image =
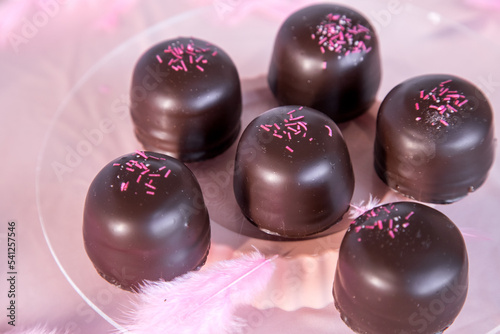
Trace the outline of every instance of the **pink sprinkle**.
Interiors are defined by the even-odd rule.
[[[322,69],[326,69],[327,67],[327,62],[325,61],[323,61],[322,65]]]
[[[359,233],[362,228],[362,226],[358,226],[355,228],[355,232],[358,233]]]
[[[405,218],[407,221],[414,213],[412,210]]]
[[[187,73],[188,70],[183,60],[181,60],[181,64],[185,72],[186,71]]]
[[[389,229],[392,229],[393,227],[393,219],[390,219],[389,222]]]
[[[159,55],[156,55],[156,57],[159,63],[163,63],[163,61]]]
[[[461,107],[469,101],[467,100],[465,100],[463,101],[457,105],[459,106],[457,107]]]
[[[284,137],[276,133],[273,133],[273,136],[280,138],[282,138]]]
[[[370,32],[370,30],[366,27],[360,24],[358,24],[359,32]]]
[[[125,169],[131,172],[135,172],[135,170],[131,168],[128,167]]]
[[[122,192],[127,190],[129,184],[128,180],[127,182],[122,182],[121,185],[121,190]]]
[[[197,65],[196,64],[197,69],[201,71],[202,72],[204,72],[204,70],[201,66]]]
[[[402,225],[403,228],[407,228],[410,224],[407,222],[403,224]]]
[[[381,231],[383,228],[383,224],[381,220],[380,220],[378,221],[377,222],[378,227]]]
[[[376,227],[372,225],[366,225],[365,228],[368,229],[373,229]]]
[[[311,34],[311,37],[314,41],[315,37],[315,34]]]
[[[166,166],[163,166],[159,168],[158,171],[160,171],[166,168]]]
[[[193,64],[193,58],[191,54],[189,57],[189,60],[190,64]]]
[[[449,88],[445,88],[444,90],[443,88],[439,95],[440,96],[444,95],[445,93],[449,91]]]
[[[321,53],[323,53],[324,55],[325,51],[325,50],[323,46],[320,47]]]
[[[360,241],[363,239],[359,238],[357,240],[358,242],[362,242]]]
[[[160,174],[149,174],[149,177],[160,177]]]
[[[294,109],[288,112],[287,113],[287,114],[291,114],[295,112],[297,110]]]
[[[270,129],[263,125],[260,125],[261,128],[267,131],[270,131]]]
[[[424,92],[422,89],[420,92],[420,98],[423,98],[424,96]]]
[[[291,152],[294,152],[293,149],[288,146],[286,146],[286,149]]]
[[[415,103],[415,106],[416,110],[419,110],[419,103]]]
[[[395,237],[394,232],[391,230],[389,230],[388,233],[393,240]]]
[[[139,175],[136,181],[138,183],[139,183],[142,177],[142,175]]]
[[[113,166],[120,166],[122,165],[118,163],[114,163]]]
[[[154,190],[156,190],[156,187],[148,183],[146,183],[145,186],[150,188]]]
[[[329,133],[329,136],[332,137],[333,133],[332,129],[327,125],[324,126],[328,129]]]
[[[310,139],[309,137],[309,141],[313,141],[313,140],[312,136]]]
[[[386,208],[388,207],[383,206],[385,207],[382,207],[385,212],[390,213],[392,212],[388,209]]]
[[[289,132],[287,132],[287,135],[290,140],[293,139],[291,137],[291,133]]]
[[[170,168],[166,173],[164,177],[167,178],[171,172]]]
[[[452,81],[451,78],[450,80],[444,81],[440,83],[440,86],[444,86],[446,84]]]
[[[212,56],[216,56],[217,54],[217,50],[215,50],[212,54]]]
[[[148,159],[148,155],[147,157],[143,151],[136,150],[136,151],[135,153],[139,155],[145,159]]]
[[[295,117],[294,118],[291,114],[289,120],[292,121],[303,119],[304,117],[303,115]]]
[[[449,124],[443,119],[440,120],[440,121],[443,125],[448,126]]]
[[[420,121],[421,119],[421,117],[416,117],[415,119],[416,121]]]
[[[301,106],[298,108],[299,111],[303,109],[305,107]]]
[[[280,130],[280,128],[277,123],[274,123],[274,125],[276,128],[276,129]]]
[[[152,191],[146,191],[146,194],[150,195],[154,195],[156,194]]]

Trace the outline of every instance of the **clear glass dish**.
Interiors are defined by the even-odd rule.
[[[243,126],[260,113],[276,105],[268,89],[265,76],[275,35],[281,23],[278,19],[256,13],[241,17],[237,22],[224,20],[217,16],[213,6],[199,8],[168,19],[135,36],[106,55],[87,72],[68,93],[50,123],[38,160],[36,182],[38,212],[44,235],[56,262],[68,281],[85,301],[114,327],[121,329],[120,320],[135,296],[111,285],[99,277],[85,253],[81,230],[83,206],[88,186],[98,171],[110,160],[139,148],[128,112],[130,78],[135,62],[148,47],[162,40],[179,36],[193,36],[207,40],[221,47],[232,56],[240,72],[244,97]],[[426,11],[412,4],[402,4],[397,12],[391,11],[382,1],[354,0],[348,4],[365,14],[375,26],[381,43],[383,67],[383,78],[377,102],[367,114],[340,126],[349,148],[355,171],[356,185],[353,204],[368,200],[370,194],[384,202],[406,199],[386,188],[372,169],[372,151],[377,105],[394,85],[413,76],[428,73],[448,73],[461,76],[477,84],[488,96],[494,107],[500,107],[500,95],[492,83],[500,74],[496,64],[500,58],[500,50],[487,40],[438,13]],[[340,225],[312,239],[300,241],[285,241],[265,235],[244,219],[235,204],[231,184],[233,145],[225,154],[212,160],[189,165],[200,180],[213,222],[213,244],[208,263],[233,257],[254,247],[267,254],[281,254],[269,292],[280,287],[288,297],[273,301],[271,306],[292,312],[304,307],[323,308],[332,303],[331,289],[336,262],[336,256],[347,218]],[[500,173],[497,147],[497,158],[486,183],[474,193],[454,204],[434,206],[450,217],[464,232],[470,259],[470,283],[468,299],[462,312],[447,334],[485,332],[500,321],[500,304],[497,285],[500,267],[491,263],[495,254],[500,255],[500,225],[495,226],[496,206],[500,197]],[[291,272],[302,283],[289,291],[281,278]],[[351,333],[335,314],[336,333]],[[260,308],[270,307],[265,296],[255,304]],[[496,129],[500,127],[496,117]]]

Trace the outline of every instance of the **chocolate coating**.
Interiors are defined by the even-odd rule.
[[[392,89],[381,104],[377,119],[375,144],[374,148],[375,160],[375,169],[380,178],[392,188],[407,196],[423,202],[440,203],[450,203],[463,197],[483,184],[493,163],[494,157],[494,135],[492,110],[485,96],[471,83],[461,78],[445,74],[415,76]]]
[[[199,184],[189,169],[176,159],[162,154],[150,152],[138,152],[120,157],[107,164],[96,176],[89,187],[85,203],[83,221],[83,235],[86,252],[99,274],[109,282],[127,290],[136,290],[143,281],[169,280],[200,267],[206,260],[210,244],[210,226],[208,213],[204,203]]]
[[[270,110],[255,118],[244,131],[238,145],[235,160],[234,191],[237,202],[245,216],[258,227],[265,232],[291,238],[300,238],[320,232],[335,224],[349,208],[354,186],[354,178],[349,153],[341,133],[336,124],[324,114],[310,108],[295,106],[282,106]]]
[[[348,229],[341,244],[333,288],[335,304],[344,322],[356,332],[365,334],[433,334],[440,333],[450,326],[461,310],[466,298],[468,287],[468,258],[465,244],[461,233],[452,221],[439,211],[419,203],[405,202],[398,202],[382,205],[366,212],[355,220]]]
[[[193,38],[179,38],[162,42],[152,47],[141,56],[134,69],[131,90],[131,114],[137,138],[147,150],[163,152],[185,162],[199,161],[213,157],[223,152],[235,141],[239,133],[242,107],[242,97],[238,72],[230,57],[220,48],[207,42]]]
[[[374,102],[381,78],[381,65],[377,35],[367,19],[357,12],[349,8],[333,4],[319,4],[304,8],[290,15],[279,29],[275,42],[268,75],[269,86],[277,99],[282,105],[291,104],[303,105],[322,111],[337,122],[347,121],[365,112]]]

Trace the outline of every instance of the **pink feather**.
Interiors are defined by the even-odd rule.
[[[380,202],[380,200],[370,194],[369,197],[368,202],[362,201],[357,205],[355,205],[351,203],[351,209],[349,210],[348,217],[353,220],[360,216],[361,215],[377,206]]]
[[[243,319],[235,317],[233,313],[238,306],[251,303],[255,296],[262,291],[268,283],[274,271],[274,258],[268,259],[257,252],[250,255],[245,255],[239,258],[216,263],[197,272],[190,272],[170,282],[147,282],[142,288],[138,296],[139,301],[131,312],[129,321],[124,327],[134,334],[177,333],[189,334],[194,333],[215,334],[234,333],[245,325]]]

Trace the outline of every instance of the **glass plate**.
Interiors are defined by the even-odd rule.
[[[243,126],[260,113],[276,105],[268,89],[265,76],[275,35],[282,21],[295,8],[291,8],[279,18],[256,13],[241,17],[236,21],[222,20],[210,5],[170,18],[135,36],[106,55],[81,78],[64,99],[51,122],[38,159],[36,183],[38,213],[45,237],[54,258],[67,280],[88,304],[114,327],[121,329],[120,322],[135,296],[110,285],[98,276],[84,250],[81,230],[83,206],[88,186],[98,171],[110,160],[139,148],[128,112],[128,93],[133,66],[143,51],[159,41],[180,36],[194,36],[211,42],[221,47],[231,55],[240,72],[244,97]],[[388,189],[376,176],[373,170],[372,148],[377,107],[387,92],[398,83],[410,77],[427,73],[449,73],[464,77],[478,85],[488,96],[494,108],[500,106],[500,96],[494,83],[500,72],[490,64],[497,64],[500,52],[487,40],[438,13],[426,11],[411,4],[401,4],[397,11],[380,1],[349,1],[349,6],[356,8],[371,20],[379,33],[383,65],[383,78],[377,102],[365,115],[340,126],[349,148],[355,172],[356,182],[353,204],[368,200],[370,194],[385,202],[405,199]],[[337,251],[348,219],[313,239],[300,241],[284,241],[264,234],[244,219],[236,206],[231,185],[232,159],[236,148],[234,144],[226,153],[212,160],[188,165],[200,180],[212,219],[213,241],[209,262],[234,257],[236,253],[250,251],[253,246],[267,254],[280,254],[276,278],[269,289],[279,288],[287,292],[287,285],[278,279],[295,267],[310,269],[293,274],[301,281],[299,292],[296,286],[291,291],[295,297],[273,302],[271,306],[291,311],[304,307],[322,308],[332,303],[331,291]],[[476,192],[454,204],[433,206],[449,216],[464,231],[470,259],[470,285],[468,299],[461,314],[447,333],[486,332],[500,322],[500,303],[496,284],[500,269],[489,262],[500,254],[500,228],[495,225],[495,210],[500,194],[500,174],[497,158],[487,182]],[[335,316],[336,333],[351,333],[347,327]],[[270,307],[264,296],[257,307]]]

